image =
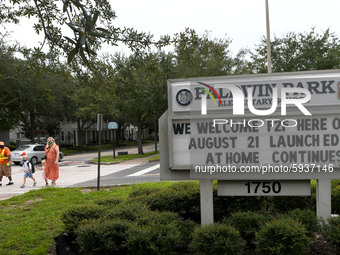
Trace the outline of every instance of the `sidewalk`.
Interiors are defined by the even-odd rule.
[[[56,187],[68,187],[76,184],[82,182],[88,181],[97,178],[98,173],[97,169],[97,165],[92,164],[88,164],[73,162],[76,164],[69,163],[71,164],[61,164],[59,170],[59,178],[56,183],[57,183]],[[22,194],[27,192],[31,190],[35,190],[48,187],[51,187],[51,181],[49,181],[49,186],[45,186],[45,182],[42,178],[42,171],[36,169],[36,171],[33,175],[37,182],[37,186],[33,187],[33,180],[28,178],[26,182],[25,188],[20,188],[23,182],[23,172],[22,167],[18,166],[14,166],[12,169],[12,177],[14,184],[9,186],[5,186],[9,179],[5,177],[3,179],[3,185],[0,189],[0,200],[8,199],[13,196]],[[100,170],[100,176],[103,177],[109,174],[115,173],[132,167],[141,164],[136,161],[123,164],[107,165],[101,165]]]
[[[61,161],[59,165],[59,178],[57,181],[57,187],[66,187],[73,186],[77,184],[97,178],[97,164],[88,164],[83,161],[76,161],[71,159],[77,156],[73,154],[64,158],[64,161]],[[20,188],[23,182],[23,167],[12,165],[12,178],[15,185],[5,186],[8,182],[8,178],[4,176],[2,182],[3,184],[0,188],[0,200],[8,199],[16,195],[19,195],[27,192],[31,190],[35,190],[43,188],[46,188],[45,182],[42,178],[42,172],[36,168],[36,171],[33,175],[37,182],[37,186],[33,187],[33,183],[32,179],[27,178],[25,188]],[[125,170],[144,163],[146,158],[137,158],[114,164],[101,164],[100,169],[100,176],[103,177],[110,174]],[[129,145],[129,148],[122,148],[122,151],[129,151],[129,153],[137,149]],[[144,148],[151,147],[147,144]],[[52,184],[50,180],[48,184]]]

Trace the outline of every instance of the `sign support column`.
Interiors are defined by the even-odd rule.
[[[112,136],[113,150],[113,159],[117,158],[115,156],[115,145],[116,141],[115,139],[116,135],[116,131],[118,128],[118,123],[116,122],[109,122],[107,127],[108,127],[109,130],[113,130],[112,134],[113,138]]]
[[[116,134],[116,130],[114,129],[112,134],[113,136],[113,159],[117,158],[115,156],[115,145],[116,141],[115,138]]]
[[[201,217],[201,226],[206,225],[213,224],[214,222],[213,201],[213,189],[212,180],[206,179],[204,180],[200,180],[200,197]]]
[[[317,216],[323,220],[327,223],[327,219],[331,216],[331,179],[317,179],[316,194],[316,206]]]
[[[100,190],[100,171],[101,153],[101,134],[102,128],[103,114],[97,114],[97,122],[98,140],[98,147],[99,145],[98,152],[98,162],[97,185],[97,190]]]

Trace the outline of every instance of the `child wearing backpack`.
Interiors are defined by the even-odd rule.
[[[33,187],[36,186],[37,183],[34,177],[33,178],[34,167],[28,160],[28,158],[25,152],[22,155],[23,159],[24,177],[23,184],[19,187],[21,188],[25,188],[26,178],[30,178],[32,179],[34,183],[33,182]]]

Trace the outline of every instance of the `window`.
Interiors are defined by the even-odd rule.
[[[21,146],[16,149],[17,150],[21,150],[19,151],[23,150],[26,150],[30,148],[30,146]]]
[[[64,141],[65,141],[64,132],[65,131],[61,131],[61,140]]]
[[[36,151],[44,151],[44,146],[35,146],[33,150]]]

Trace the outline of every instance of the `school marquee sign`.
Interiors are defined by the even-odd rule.
[[[310,195],[310,179],[317,179],[317,215],[325,219],[330,216],[331,208],[330,179],[340,179],[340,70],[303,72],[199,78],[168,80],[168,110],[159,118],[160,140],[160,176],[161,180],[200,180],[202,225],[213,223],[213,204],[211,180],[218,180],[218,195],[246,195],[251,196],[264,195],[277,196]]]
[[[181,80],[172,80],[168,82],[169,104],[169,110],[163,118],[167,119],[167,127],[169,151],[167,171],[191,170],[191,179],[200,179],[204,178],[224,180],[239,179],[302,179],[325,178],[340,178],[338,170],[340,163],[340,72],[310,72],[268,75],[257,75],[208,78],[200,78]],[[165,175],[166,179],[173,174]]]

